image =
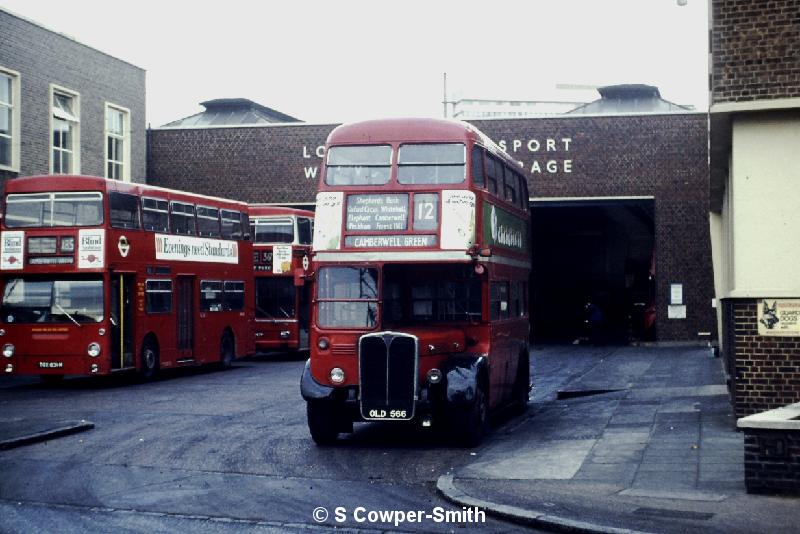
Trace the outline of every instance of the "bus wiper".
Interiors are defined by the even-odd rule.
[[[65,315],[75,324],[79,327],[83,326],[70,314],[62,307],[57,303],[53,304]]]

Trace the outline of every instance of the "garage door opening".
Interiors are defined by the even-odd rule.
[[[654,204],[652,199],[537,201],[532,203],[532,240],[533,262],[531,281],[531,307],[532,339],[534,343],[573,343],[618,344],[655,339],[655,287]]]

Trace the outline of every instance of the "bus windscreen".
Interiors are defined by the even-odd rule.
[[[103,282],[99,279],[79,279],[46,280],[15,278],[7,281],[3,296],[1,314],[4,323],[91,323],[103,321]]]

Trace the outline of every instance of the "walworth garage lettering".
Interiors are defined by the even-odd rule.
[[[498,140],[498,145],[505,151],[513,155],[519,152],[526,152],[536,155],[527,169],[531,174],[540,174],[544,173],[553,174],[560,172],[572,173],[573,159],[568,159],[553,157],[550,153],[570,153],[572,137],[552,138],[548,137],[540,139],[534,138],[525,140],[519,139],[512,139],[509,144],[505,139]]]

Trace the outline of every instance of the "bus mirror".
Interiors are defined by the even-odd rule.
[[[301,287],[305,285],[305,281],[306,277],[305,272],[303,268],[294,268],[294,286]]]

